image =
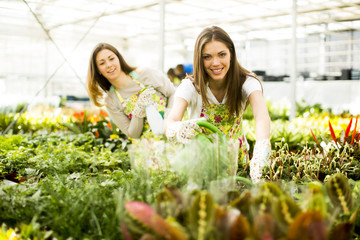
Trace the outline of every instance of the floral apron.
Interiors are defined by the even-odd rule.
[[[231,118],[229,108],[224,104],[211,104],[207,105],[203,104],[201,113],[199,117],[205,118],[209,122],[215,126],[228,137],[232,139],[237,139],[239,142],[239,156],[238,160],[246,162],[248,161],[248,144],[245,137],[242,126],[242,115],[235,117]]]
[[[141,93],[145,90],[149,88],[151,88],[145,86],[137,80],[138,76],[136,72],[134,71],[133,71],[129,73],[135,83],[136,82],[139,86],[140,86],[141,90],[135,94],[134,94],[125,100],[123,99],[116,89],[112,86],[112,87],[115,91],[124,109],[124,111],[126,115],[129,119],[132,119],[132,111],[133,111],[138,98]],[[156,108],[163,117],[164,115],[165,108],[167,104],[167,99],[159,96],[153,93],[152,97],[153,99],[157,104]],[[154,137],[154,134],[150,131],[150,127],[145,117],[145,120],[143,130],[143,135],[149,138]]]
[[[132,143],[129,147],[128,153],[129,151],[130,160],[132,168],[139,169],[168,169],[169,167],[168,163],[163,158],[163,136],[156,136],[150,129],[149,123],[145,117],[145,119],[143,130],[140,139],[130,139]],[[140,94],[145,90],[151,88],[145,86],[137,80],[138,76],[136,72],[132,71],[130,75],[135,82],[140,86],[141,90],[135,94],[124,100],[119,93],[114,89],[124,109],[126,116],[130,119],[132,119],[132,112],[138,99]],[[155,94],[152,95],[153,100],[157,103],[155,107],[163,117],[167,103],[167,99],[159,96]]]

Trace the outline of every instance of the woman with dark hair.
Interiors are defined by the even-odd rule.
[[[87,88],[90,98],[95,105],[99,107],[105,106],[111,118],[124,134],[132,138],[139,138],[143,132],[149,128],[146,120],[145,107],[152,104],[159,112],[164,112],[166,107],[170,107],[172,103],[172,98],[175,91],[175,88],[166,75],[159,71],[146,68],[142,69],[130,66],[115,47],[106,43],[99,43],[94,49],[91,55],[87,77]]]
[[[242,126],[242,115],[248,104],[251,105],[256,124],[256,143],[254,149],[253,156],[250,162],[250,175],[254,183],[260,181],[262,168],[265,165],[271,150],[270,139],[270,119],[267,107],[262,94],[262,86],[260,81],[255,74],[247,70],[239,64],[236,55],[234,44],[229,35],[222,29],[216,26],[205,28],[201,33],[196,40],[194,52],[193,75],[183,80],[176,90],[173,107],[165,123],[166,136],[170,140],[186,143],[197,134],[202,131],[196,123],[199,118],[204,118],[217,127],[230,138],[239,140],[240,153],[239,154],[240,161],[247,161],[248,154],[247,152],[248,148]],[[187,108],[190,120],[186,121],[181,121]]]

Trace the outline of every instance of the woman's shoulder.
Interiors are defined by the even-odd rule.
[[[137,75],[138,79],[139,80],[145,84],[150,84],[148,85],[156,84],[156,82],[160,82],[165,81],[162,79],[166,79],[166,75],[162,72],[160,70],[147,67],[139,67],[134,70]]]
[[[180,87],[190,89],[194,89],[195,91],[195,87],[193,81],[189,78],[184,78],[179,85],[178,88]]]
[[[143,74],[143,73],[148,71],[149,69],[145,67],[137,67],[134,69],[134,73],[135,72],[139,75]]]
[[[150,76],[156,74],[161,74],[161,71],[159,70],[148,67],[138,67],[133,71],[135,72],[139,75],[137,76]]]
[[[114,98],[115,94],[116,94],[114,90],[110,89],[110,90],[104,93],[104,102],[105,106],[110,106],[114,104]]]
[[[256,90],[258,90],[262,91],[262,87],[260,81],[256,78],[254,76],[248,75],[243,85],[243,92],[244,90],[247,94],[248,95],[252,92]]]
[[[181,81],[180,85],[178,85],[176,89],[175,96],[178,97],[185,99],[188,103],[192,102],[196,99],[198,95],[195,89],[195,87],[193,83],[190,79],[186,78]]]

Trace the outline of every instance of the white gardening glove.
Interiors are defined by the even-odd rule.
[[[183,121],[173,122],[169,124],[166,130],[166,136],[169,141],[174,142],[185,144],[189,143],[192,138],[196,136],[197,133],[201,133],[202,131],[198,124],[196,122],[202,119],[192,119],[194,120],[189,120]]]
[[[153,94],[155,94],[155,90],[151,88],[152,89],[145,89],[139,96],[136,103],[134,108],[132,112],[132,115],[135,116],[139,118],[144,118],[146,114],[145,107],[148,105],[154,105],[156,109],[157,107],[157,103],[153,98]]]
[[[256,141],[253,152],[253,156],[250,162],[250,176],[252,180],[253,183],[259,183],[262,175],[262,170],[264,166],[268,164],[268,160],[270,156],[271,151],[271,147],[270,140],[268,139],[264,139],[262,140]]]

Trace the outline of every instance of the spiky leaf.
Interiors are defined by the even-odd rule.
[[[130,201],[124,204],[126,211],[124,219],[124,223],[126,228],[131,234],[133,236],[136,238],[143,235],[143,234],[151,232],[151,229],[152,225],[151,220],[154,215],[156,215],[156,213],[150,206],[145,203],[136,201]]]
[[[306,210],[311,211],[317,211],[321,213],[323,217],[324,216],[325,216],[327,212],[327,206],[326,202],[325,197],[320,187],[321,186],[313,185],[309,185],[309,192],[304,203],[305,203],[305,206]]]
[[[325,224],[323,217],[321,213],[317,211],[310,211],[306,212],[301,212],[294,220],[288,229],[287,236],[287,240],[298,240],[308,239],[327,240],[327,232]]]
[[[206,237],[210,231],[213,225],[214,221],[215,211],[215,207],[213,199],[211,195],[207,191],[202,191],[197,195],[192,203],[191,208],[189,214],[189,221],[191,233],[194,238],[199,240],[206,239]]]
[[[229,204],[230,206],[240,210],[241,214],[246,215],[244,216],[249,216],[251,204],[252,204],[253,199],[250,191],[245,191],[241,193],[240,196],[233,201]]]
[[[301,210],[294,200],[289,197],[284,195],[284,196],[279,197],[277,201],[275,202],[273,210],[274,211],[274,215],[278,222],[283,228],[287,228],[293,221],[297,214],[301,212]]]
[[[257,239],[275,239],[276,231],[277,230],[275,220],[271,214],[267,213],[261,213],[255,217],[253,224],[253,234],[256,240]]]
[[[264,184],[263,184],[260,189],[262,191],[266,191],[272,194],[273,196],[278,197],[284,194],[283,193],[282,191],[276,183],[272,182],[268,182]]]
[[[160,236],[168,240],[186,240],[189,238],[188,237],[184,228],[175,221],[167,220],[165,220],[158,215],[157,215],[152,218],[152,223],[154,231]]]
[[[241,240],[246,239],[250,236],[251,232],[250,224],[248,222],[244,216],[240,215],[238,215],[235,220],[231,227],[229,238],[231,240]]]
[[[350,186],[348,182],[348,180],[344,175],[340,173],[336,173],[330,177],[326,183],[326,187],[327,189],[328,195],[334,206],[338,206],[344,214],[349,214],[352,208],[352,195]]]

